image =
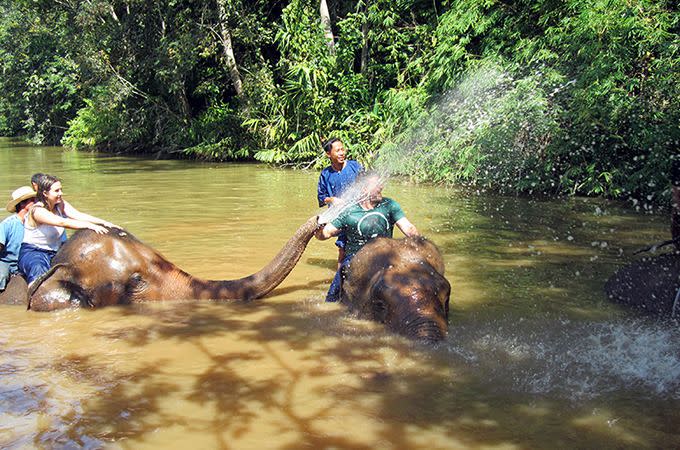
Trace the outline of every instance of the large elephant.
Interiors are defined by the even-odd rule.
[[[450,284],[444,276],[444,261],[439,251],[433,243],[422,237],[400,239],[380,238],[374,239],[364,246],[353,258],[345,271],[341,299],[358,317],[384,323],[390,330],[414,339],[430,342],[436,342],[445,338],[448,331],[448,316],[450,289]]]
[[[618,303],[630,306],[651,313],[666,316],[673,314],[680,314],[680,254],[676,253],[668,253],[653,257],[647,257],[624,266],[608,279],[605,285],[605,291],[609,299]]]
[[[124,230],[112,229],[106,234],[100,235],[88,230],[79,230],[66,242],[55,256],[50,270],[31,285],[27,292],[28,308],[37,311],[49,311],[73,306],[96,307],[145,301],[191,299],[246,300],[262,297],[280,284],[295,266],[318,226],[316,215],[302,225],[269,264],[255,274],[236,280],[215,281],[198,279],[183,271],[150,247],[142,243]]]

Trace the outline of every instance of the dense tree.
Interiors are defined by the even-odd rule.
[[[660,0],[608,1],[556,0],[521,0],[516,2],[461,0],[261,0],[157,0],[0,0],[0,62],[4,74],[0,82],[0,129],[4,135],[25,135],[37,142],[61,142],[70,146],[213,159],[254,159],[279,164],[312,165],[321,163],[320,141],[331,135],[341,136],[361,161],[421,180],[477,184],[500,190],[642,197],[663,203],[667,194],[665,175],[670,154],[677,151],[680,140],[679,19],[677,4]]]
[[[35,6],[31,1],[0,2],[0,62],[2,69],[0,80],[0,132],[5,135],[26,135],[30,140],[40,143],[58,143],[67,127],[67,123],[82,105],[82,82],[75,54],[67,44],[70,38],[67,26],[67,17],[59,11],[44,10]]]

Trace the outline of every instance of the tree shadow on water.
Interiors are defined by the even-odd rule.
[[[37,446],[97,447],[103,443],[144,440],[153,432],[179,426],[213,441],[215,448],[238,448],[232,443],[247,435],[256,436],[265,414],[276,418],[265,428],[279,427],[284,438],[260,436],[267,448],[432,448],[494,446],[533,448],[549,446],[587,448],[655,447],[671,442],[670,423],[679,413],[670,414],[668,424],[630,424],[630,414],[609,403],[609,415],[624,418],[618,429],[588,425],[593,406],[588,403],[574,404],[565,399],[500,390],[496,392],[447,353],[447,342],[431,348],[387,334],[380,326],[349,319],[342,308],[311,303],[311,312],[303,305],[271,301],[228,305],[229,319],[219,312],[220,305],[197,306],[189,303],[170,309],[120,308],[121,317],[140,315],[154,318],[145,330],[137,326],[98,333],[99,339],[122,340],[143,353],[145,347],[163,342],[170,350],[166,357],[144,361],[136,370],[120,371],[86,356],[68,355],[54,362],[53,370],[69,375],[76,382],[97,386],[97,395],[85,400],[35,440]],[[172,358],[172,344],[186,340],[204,363],[191,374],[166,373],[165,363]],[[200,411],[214,411],[199,418],[187,416],[162,403],[168,396],[192,404]],[[365,437],[347,428],[347,420],[355,424],[358,417],[372,423],[377,436]],[[204,340],[223,335],[248,350],[223,349]],[[667,425],[669,430],[655,442],[641,428]],[[168,376],[191,376],[189,384],[169,381]],[[244,370],[243,366],[262,367],[258,372]],[[672,411],[672,401],[664,407]]]

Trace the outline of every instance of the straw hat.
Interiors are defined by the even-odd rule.
[[[27,199],[32,198],[36,196],[36,192],[32,188],[28,186],[22,186],[14,191],[12,194],[12,199],[8,203],[6,207],[7,211],[11,213],[15,213],[17,205],[21,202]]]

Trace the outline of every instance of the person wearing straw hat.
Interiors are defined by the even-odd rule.
[[[11,276],[19,272],[18,265],[18,257],[24,234],[24,223],[26,215],[35,202],[36,193],[31,187],[23,186],[13,191],[5,210],[13,214],[5,219],[0,223],[0,292],[4,291]]]

